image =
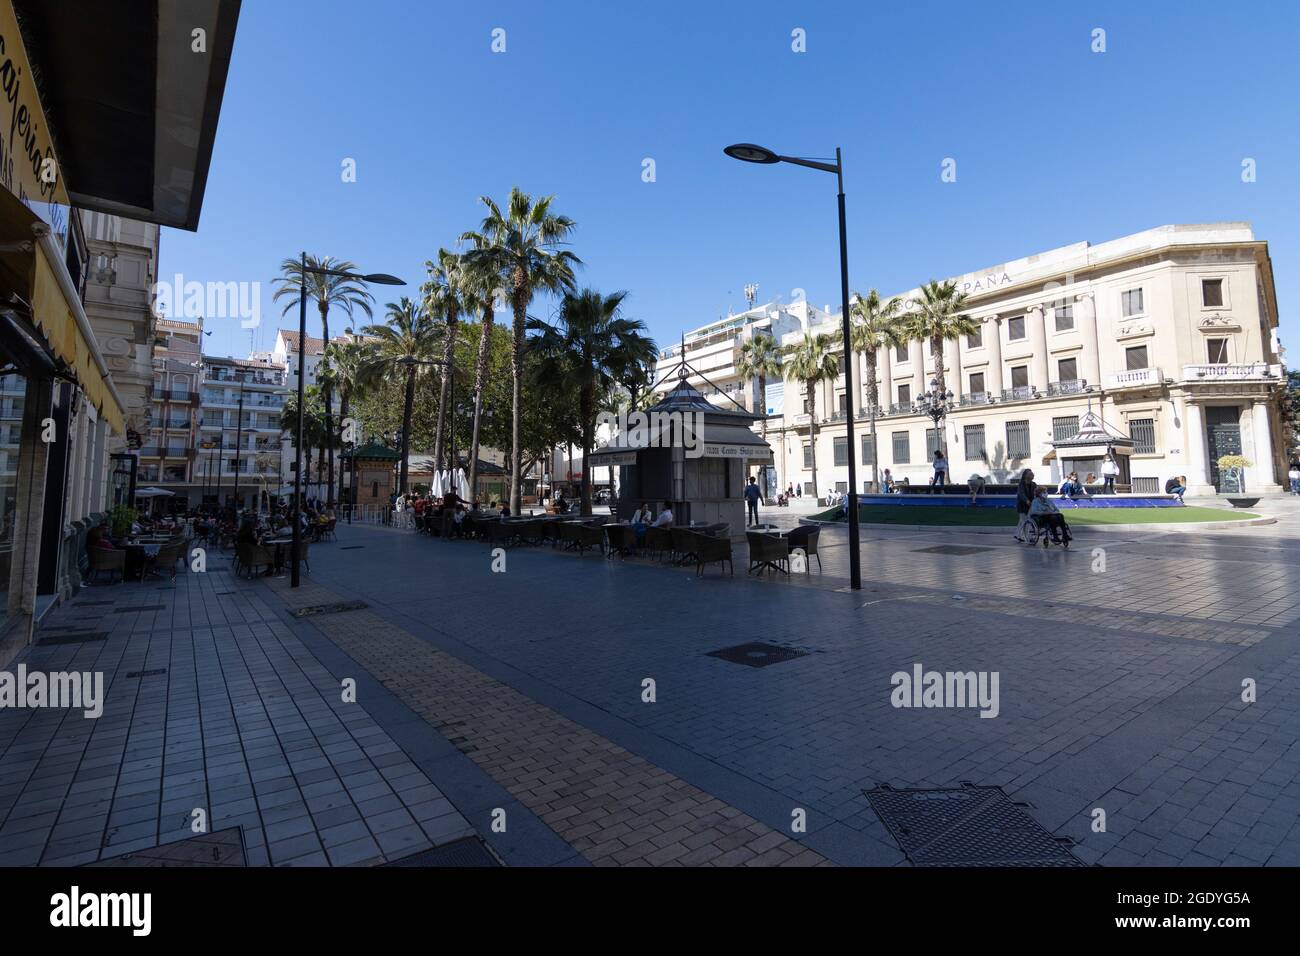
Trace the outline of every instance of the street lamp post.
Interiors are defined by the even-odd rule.
[[[948,460],[946,449],[946,432],[944,424],[947,416],[954,408],[954,393],[949,389],[941,390],[937,379],[930,382],[930,390],[919,397],[915,404],[916,409],[933,420],[937,440],[936,450],[941,452],[945,460]],[[948,478],[951,483],[951,474],[949,470]],[[938,493],[942,493],[941,487]]]
[[[293,497],[291,587],[300,587],[301,521],[302,499],[302,440],[305,424],[305,356],[307,344],[306,324],[307,278],[309,273],[321,276],[337,276],[367,283],[390,285],[405,285],[404,281],[388,274],[375,274],[363,275],[345,271],[308,266],[305,250],[300,256],[300,278],[299,353],[297,375],[297,425],[295,438],[294,491]],[[333,436],[327,436],[327,441],[332,441]]]
[[[833,173],[837,176],[842,312],[842,333],[845,356],[844,370],[849,406],[846,422],[846,439],[849,451],[848,462],[849,481],[848,504],[850,584],[853,590],[861,589],[860,542],[856,465],[853,449],[853,426],[854,416],[851,327],[849,307],[845,196],[843,188],[843,171],[841,149],[837,147],[834,162],[780,155],[767,148],[751,144],[734,144],[723,149],[726,154],[738,160],[761,164],[789,163]]]

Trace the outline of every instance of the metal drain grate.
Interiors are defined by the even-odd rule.
[[[387,867],[495,867],[500,865],[478,837],[467,837],[462,839],[384,864]]]
[[[351,601],[324,605],[303,607],[292,612],[294,617],[299,618],[364,609],[370,607],[365,601]]]
[[[127,678],[140,678],[154,676],[158,676],[167,673],[167,668],[156,668],[139,671],[129,672],[124,676]]]
[[[918,549],[914,549],[914,553],[921,553],[955,555],[962,556],[995,550],[994,548],[986,546],[948,545],[941,545]]]
[[[54,645],[63,645],[106,640],[109,636],[108,632],[53,632],[42,636],[38,631],[36,643],[43,646]]]
[[[808,655],[808,651],[761,642],[753,642],[708,652],[706,656],[710,656],[731,662],[752,667],[763,667]]]
[[[366,546],[343,546],[338,550],[351,550],[362,549]]]
[[[112,613],[130,613],[152,611],[159,611],[167,609],[165,605],[145,605],[141,606],[137,606],[121,608],[115,608]]]
[[[884,787],[864,792],[873,808],[913,865],[931,867],[982,866],[1028,867],[1073,867],[1085,865],[1069,852],[1069,841],[1058,841],[1026,812],[1022,805],[1012,802],[999,787],[984,787],[965,784],[959,788],[900,790]]]

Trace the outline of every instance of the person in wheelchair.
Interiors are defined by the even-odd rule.
[[[1029,510],[1029,515],[1041,532],[1050,534],[1053,542],[1058,544],[1070,542],[1072,536],[1063,516],[1048,495],[1046,489],[1037,489]]]

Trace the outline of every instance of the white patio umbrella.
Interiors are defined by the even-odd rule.
[[[467,477],[463,468],[457,468],[455,478],[455,486],[458,497],[463,500],[469,500],[469,490]]]
[[[153,498],[163,496],[174,496],[173,492],[150,486],[137,490],[136,495],[137,498]]]
[[[437,469],[433,474],[431,485],[431,495],[436,498],[444,495],[443,471]]]

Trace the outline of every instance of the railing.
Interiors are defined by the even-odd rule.
[[[895,403],[890,405],[887,414],[890,415],[896,415],[911,414],[915,413],[915,408],[911,402]]]
[[[1078,394],[1084,392],[1087,386],[1086,380],[1071,380],[1065,381],[1048,383],[1047,396],[1054,396]]]
[[[1249,380],[1281,377],[1281,366],[1264,363],[1249,363],[1247,364],[1200,364],[1183,366],[1183,377],[1187,380],[1201,380],[1220,381]]]
[[[1163,383],[1163,374],[1159,368],[1144,368],[1115,373],[1109,377],[1110,387],[1116,389],[1139,386],[1157,385]]]
[[[811,425],[811,415],[807,413],[802,413],[793,416],[793,421],[796,426]]]
[[[967,393],[961,395],[959,401],[959,406],[964,407],[971,406],[986,405],[992,403],[992,394],[986,391]]]
[[[822,422],[833,422],[842,421],[847,418],[847,411],[841,410],[822,417]]]
[[[1001,401],[1005,402],[1029,400],[1038,396],[1033,386],[1026,385],[1024,386],[1013,386],[1012,388],[1004,389],[1001,396]]]

